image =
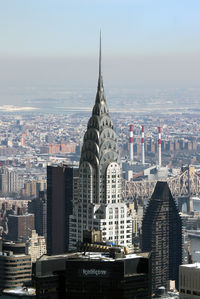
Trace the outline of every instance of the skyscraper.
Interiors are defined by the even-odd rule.
[[[155,189],[147,207],[143,220],[142,227],[142,251],[152,251],[152,287],[153,291],[159,287],[164,286],[167,288],[168,284],[168,280],[176,280],[176,287],[178,284],[178,275],[179,267],[182,263],[182,222],[175,202],[172,196],[169,188],[167,182],[163,182],[159,181],[156,185]]]
[[[82,241],[83,237],[83,230],[97,229],[102,231],[102,237],[103,241],[108,241],[123,245],[132,245],[132,227],[131,218],[128,214],[128,210],[126,204],[122,201],[121,186],[121,175],[120,158],[117,143],[117,136],[114,130],[112,121],[110,117],[106,101],[101,70],[101,37],[100,40],[99,63],[99,74],[97,91],[95,104],[93,108],[92,115],[89,119],[86,132],[84,136],[79,167],[79,185],[80,183],[79,199],[73,202],[73,214],[70,218],[70,248],[75,250],[77,242]]]
[[[33,213],[35,217],[35,229],[39,236],[44,236],[46,240],[47,234],[47,200],[45,195],[43,191],[40,191],[39,196],[40,197],[35,198],[32,200],[28,202],[28,211],[29,213]]]
[[[78,177],[78,169],[65,165],[60,166],[48,166],[47,169],[47,252],[49,255],[67,253],[69,245],[69,215],[72,214],[72,200],[77,189],[75,177]]]

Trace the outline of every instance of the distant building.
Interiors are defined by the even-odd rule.
[[[75,153],[76,151],[76,143],[72,143],[73,142],[69,143],[61,143],[60,148],[61,153]]]
[[[69,248],[69,217],[72,213],[72,202],[78,191],[78,168],[71,167],[66,165],[60,166],[48,166],[47,169],[47,251],[49,255],[66,253]]]
[[[41,257],[42,255],[46,254],[46,242],[44,236],[38,236],[38,235],[35,230],[32,230],[32,231],[29,238],[27,240],[25,244],[25,252],[26,254],[31,256],[31,259],[32,263],[35,263],[37,259]]]
[[[78,298],[112,299],[135,298],[151,299],[151,259],[149,253],[131,254],[125,255],[121,250],[123,249],[118,247],[111,250],[110,253],[104,254],[97,252],[76,253],[49,257],[48,256],[44,256],[36,262],[36,274],[35,278],[36,282],[36,292],[37,298]]]
[[[71,143],[52,144],[45,145],[40,147],[40,153],[52,154],[63,153],[75,153],[76,151],[76,147],[77,147],[76,143],[71,142]]]
[[[26,145],[26,134],[22,134],[20,140],[20,145],[23,147],[27,146]]]
[[[4,252],[0,254],[0,289],[8,288],[12,288],[17,286],[21,286],[25,284],[30,283],[32,278],[32,268],[31,259],[30,255],[20,254],[15,255],[14,256],[12,252]]]
[[[8,218],[8,232],[7,239],[13,241],[17,241],[21,239],[25,239],[29,237],[31,231],[35,229],[34,220],[34,214],[27,214],[23,215],[9,215]]]
[[[23,180],[13,168],[1,167],[0,170],[0,192],[4,194],[15,193],[17,193],[23,186]]]
[[[29,198],[34,198],[38,197],[40,192],[46,190],[46,181],[42,179],[36,180],[38,181],[33,180],[25,182],[23,188],[21,190],[21,194],[24,198],[31,199]]]
[[[181,265],[179,268],[179,293],[180,299],[190,299],[200,298],[200,263],[197,263],[193,264]]]
[[[182,263],[182,222],[175,202],[172,196],[169,188],[167,182],[157,182],[155,189],[146,209],[142,224],[142,250],[152,252],[152,289],[154,291],[163,285],[167,289],[169,280],[176,280],[176,286],[178,286],[178,279],[179,267]]]

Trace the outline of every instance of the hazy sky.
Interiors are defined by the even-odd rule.
[[[42,88],[54,84],[69,87],[90,87],[96,82],[97,70],[98,40],[100,27],[102,31],[103,59],[103,68],[104,80],[109,87],[117,85],[139,87],[179,86],[198,87],[200,75],[200,0],[194,0],[0,0],[0,104],[4,102],[6,98],[13,102],[15,101],[15,93],[23,97],[22,90],[24,86],[29,89],[33,86],[38,86]]]
[[[25,55],[53,55],[57,56],[64,55],[82,55],[95,54],[97,45],[97,36],[100,28],[102,28],[104,53],[115,55],[120,54],[139,54],[143,53],[147,54],[162,53],[196,52],[200,50],[200,0],[101,0],[97,1],[93,0],[23,0],[0,0],[0,29],[1,43],[0,54]]]

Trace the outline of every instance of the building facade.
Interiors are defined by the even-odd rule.
[[[34,214],[35,218],[35,228],[38,235],[43,236],[44,236],[46,240],[47,236],[47,203],[46,194],[42,191],[39,192],[39,197],[35,198],[32,200],[28,202],[28,212]]]
[[[180,299],[190,299],[200,298],[200,263],[197,263],[193,264],[181,265],[179,268],[179,293]]]
[[[77,182],[78,176],[78,168],[70,167],[66,165],[62,165],[60,166],[48,166],[47,169],[47,252],[49,255],[66,253],[69,249],[69,217],[72,213],[72,202],[73,198],[77,198],[75,194],[78,192]]]
[[[102,237],[103,241],[107,241],[122,245],[132,245],[132,221],[126,204],[122,201],[121,170],[119,150],[117,144],[117,136],[114,130],[113,122],[110,117],[105,97],[101,69],[101,46],[100,44],[99,67],[99,77],[95,104],[93,108],[92,115],[89,119],[86,132],[84,136],[79,167],[79,198],[73,202],[73,214],[70,218],[70,250],[76,249],[76,244],[83,241],[83,231],[95,229],[102,231]]]
[[[36,273],[35,278],[36,284],[36,296],[41,299],[48,298],[52,299],[61,298],[97,298],[114,299],[119,298],[121,299],[136,298],[151,299],[151,258],[149,253],[131,254],[126,255],[119,253],[116,258],[113,251],[111,255],[108,252],[106,256],[99,252],[86,252],[83,254],[79,252],[71,254],[55,256],[44,256],[36,262]]]
[[[169,280],[176,280],[176,287],[178,287],[178,281],[179,267],[182,263],[182,221],[178,211],[178,209],[169,189],[167,182],[163,182],[159,181],[156,185],[155,189],[146,209],[142,224],[142,250],[152,252],[152,287],[153,291],[162,286],[163,286],[167,289]]]
[[[30,235],[30,236],[26,242],[25,247],[25,252],[26,254],[31,256],[31,259],[32,263],[35,263],[37,259],[41,257],[42,255],[46,254],[46,242],[44,236],[38,236],[38,235],[35,230],[33,230]]]
[[[0,193],[5,194],[16,193],[20,191],[20,190],[23,186],[23,180],[13,168],[3,167],[1,167],[0,170]]]
[[[7,239],[12,241],[16,241],[28,238],[30,234],[30,230],[31,231],[35,229],[34,218],[34,214],[27,214],[23,215],[9,215],[8,218],[8,234]]]
[[[7,252],[11,252],[15,255],[21,254],[25,254],[25,243],[20,242],[16,242],[4,240],[2,240],[2,250],[0,251],[5,252],[3,251]]]
[[[21,286],[27,283],[30,283],[32,278],[32,269],[31,258],[29,255],[21,254],[14,255],[12,252],[2,252],[0,256],[0,289],[8,288],[12,288],[17,286]]]
[[[37,179],[39,180],[30,180],[25,182],[22,189],[21,190],[21,196],[25,199],[30,199],[28,200],[35,198],[39,196],[39,193],[44,191],[45,189],[46,191],[46,181],[42,178]]]

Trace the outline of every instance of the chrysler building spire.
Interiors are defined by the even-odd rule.
[[[100,32],[100,36],[99,49],[99,81],[101,77],[101,29]]]
[[[127,246],[132,244],[132,237],[131,224],[131,218],[129,214],[127,205],[122,200],[121,172],[120,157],[117,142],[117,136],[114,130],[112,119],[110,117],[105,97],[101,69],[101,31],[100,33],[99,56],[99,73],[97,90],[95,103],[92,112],[92,114],[88,122],[87,129],[84,135],[79,168],[79,198],[73,204],[73,215],[70,216],[70,250],[77,248],[75,243],[83,241],[83,234],[84,230],[89,230],[96,229],[102,231],[102,238],[104,242],[108,241]],[[126,232],[126,227],[129,230]]]
[[[101,69],[102,60],[101,47],[101,30],[100,32],[99,49],[99,73],[98,82],[96,98],[96,103],[97,103],[101,104],[99,103],[105,102],[105,97],[104,92],[103,81]]]

